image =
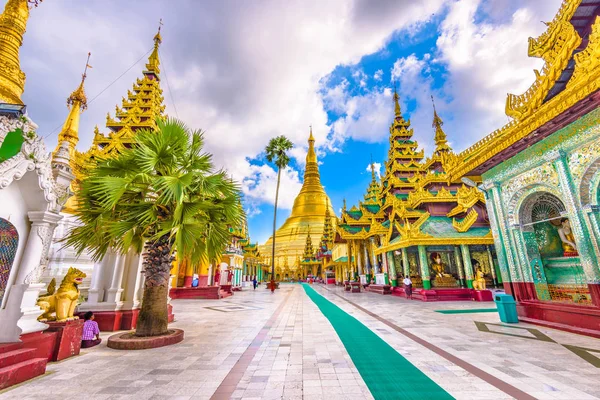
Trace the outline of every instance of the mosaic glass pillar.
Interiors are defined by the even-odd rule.
[[[458,246],[454,246],[454,250],[455,262],[456,263],[459,277],[460,284],[461,288],[465,288],[467,285],[464,274],[464,270],[462,260],[460,247]]]
[[[418,247],[419,257],[419,261],[421,273],[421,277],[423,282],[423,289],[431,289],[430,275],[428,262],[426,253],[426,249],[424,245],[419,245]]]
[[[470,251],[468,245],[460,245],[462,253],[463,258],[463,262],[466,280],[467,286],[469,289],[473,289],[473,271],[472,267]]]
[[[506,220],[502,206],[500,194],[500,190],[497,183],[490,181],[484,183],[483,188],[486,189],[486,207],[488,211],[489,219],[499,263],[503,282],[517,282],[517,278],[514,271],[515,263],[510,248],[510,242],[506,227]]]
[[[588,284],[600,285],[600,272],[594,252],[594,250],[589,240],[590,236],[586,226],[582,222],[584,218],[582,210],[575,195],[576,189],[574,186],[573,179],[567,165],[565,152],[559,151],[553,151],[545,154],[545,159],[552,162],[556,170],[561,188],[566,209],[569,215],[569,221],[574,235],[581,264],[585,273]],[[600,305],[600,299],[594,297],[594,304]]]
[[[600,260],[600,223],[599,219],[600,211],[600,206],[596,205],[588,205],[583,207],[584,215],[586,215],[588,224],[589,224],[590,240],[594,248],[596,254],[596,258]]]

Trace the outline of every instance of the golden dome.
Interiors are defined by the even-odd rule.
[[[290,268],[296,268],[298,257],[303,254],[307,236],[310,231],[314,243],[319,243],[324,229],[326,209],[329,208],[330,215],[334,216],[335,214],[330,201],[321,183],[316,153],[314,147],[314,139],[311,130],[308,142],[309,146],[308,153],[306,157],[306,164],[302,189],[294,201],[293,207],[290,215],[284,223],[276,232],[276,248],[275,255],[276,265],[284,265],[286,261]],[[272,249],[272,236],[260,249],[261,254],[270,260]]]

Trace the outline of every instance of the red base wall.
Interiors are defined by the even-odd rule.
[[[427,290],[423,289],[413,289],[413,299],[419,300],[427,302],[436,301],[492,301],[491,291],[487,290],[483,291],[476,291],[472,289],[460,288],[450,288],[446,289],[431,289]],[[406,298],[403,287],[392,287],[392,295]]]
[[[197,286],[203,287],[207,287],[208,285],[208,280],[209,276],[207,275],[199,275],[199,285]]]
[[[593,306],[587,306],[536,301],[522,301],[517,304],[517,310],[520,321],[539,324],[545,326],[600,338],[600,308]]]
[[[219,288],[218,286],[205,286],[207,287],[183,288],[172,288],[170,291],[169,296],[174,299],[217,299],[221,298]]]
[[[134,310],[103,311],[94,311],[95,320],[98,324],[100,331],[107,331],[109,332],[123,330],[130,330],[135,329],[139,312],[139,308]],[[81,312],[77,314],[82,320],[85,313]]]

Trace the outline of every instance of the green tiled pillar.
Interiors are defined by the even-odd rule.
[[[421,273],[421,277],[423,282],[423,289],[431,289],[430,275],[429,268],[427,260],[426,249],[424,245],[419,245],[418,247],[419,257],[419,261]]]
[[[461,244],[461,249],[463,257],[463,262],[466,279],[467,283],[467,287],[471,289],[473,288],[473,271],[472,267],[470,251],[468,245]]]

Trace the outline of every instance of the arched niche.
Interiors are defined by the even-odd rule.
[[[582,206],[593,205],[600,205],[600,158],[598,158],[588,166],[582,177],[582,178],[579,190],[579,195]]]
[[[16,228],[11,222],[3,218],[0,218],[0,305],[2,304],[9,280],[14,261],[18,248],[19,236]]]

